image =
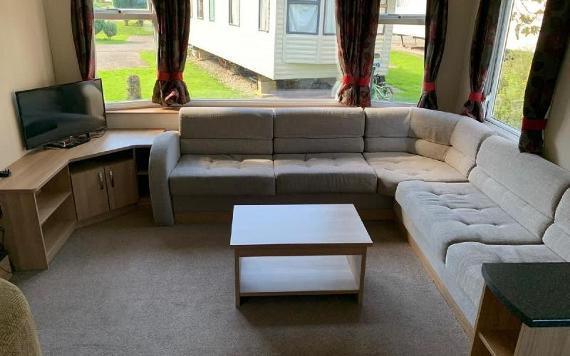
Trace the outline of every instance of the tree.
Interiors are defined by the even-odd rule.
[[[518,40],[521,35],[527,37],[536,35],[540,32],[541,24],[539,20],[544,13],[544,9],[546,0],[520,0],[520,2],[516,2],[512,14],[512,21],[515,21],[515,33]]]
[[[105,21],[104,20],[96,19],[94,23],[94,28],[95,34],[97,34],[101,32],[104,28],[105,24]]]
[[[103,31],[108,38],[112,38],[113,36],[117,35],[118,30],[117,26],[114,22],[110,21],[106,21],[103,28]]]

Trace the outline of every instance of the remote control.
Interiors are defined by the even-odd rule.
[[[6,170],[1,170],[0,173],[0,178],[5,178],[10,176],[11,175],[11,171],[8,169],[4,169]]]

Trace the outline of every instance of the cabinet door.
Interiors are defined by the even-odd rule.
[[[110,164],[105,167],[109,199],[109,204],[111,210],[120,208],[137,203],[139,198],[138,195],[137,178],[135,164],[133,159],[126,160]]]
[[[71,177],[78,221],[82,221],[95,216],[105,213],[109,211],[109,206],[107,189],[105,177],[105,171],[103,167],[97,167],[72,173]]]

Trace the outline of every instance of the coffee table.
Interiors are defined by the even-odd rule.
[[[235,260],[235,306],[240,306],[242,297],[253,296],[290,295],[356,294],[359,304],[362,300],[367,248],[372,242],[354,206],[350,204],[334,204],[316,205],[238,205],[234,206],[230,247],[234,250]]]

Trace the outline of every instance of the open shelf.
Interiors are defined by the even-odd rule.
[[[49,263],[67,240],[74,230],[76,223],[73,198],[70,194],[64,201],[46,221],[42,226],[42,230],[44,242],[45,251],[48,263]]]
[[[519,335],[519,331],[515,330],[488,330],[479,332],[478,336],[492,356],[513,356],[515,352],[517,342]]]
[[[324,294],[355,294],[359,292],[358,280],[353,273],[347,256],[273,256],[269,257],[240,257],[240,296],[247,296],[278,294],[309,294],[313,293]]]
[[[71,191],[64,192],[48,192],[38,195],[37,199],[38,213],[40,224],[44,224],[49,218],[71,195]]]

